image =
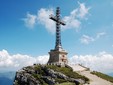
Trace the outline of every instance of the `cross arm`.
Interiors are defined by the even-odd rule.
[[[58,22],[63,25],[66,25],[64,21],[60,20],[58,20],[55,16],[51,15],[50,16],[49,18],[53,20],[54,21]]]
[[[60,24],[65,25],[66,25],[64,21],[62,20],[60,20]]]
[[[55,18],[53,15],[50,15],[49,18],[52,19],[52,20],[57,22],[56,16]]]

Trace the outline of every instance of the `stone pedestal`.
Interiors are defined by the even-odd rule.
[[[59,50],[50,50],[49,54],[50,56],[48,63],[54,63],[58,64],[63,65],[68,63],[67,54],[68,54],[65,50],[61,49]]]

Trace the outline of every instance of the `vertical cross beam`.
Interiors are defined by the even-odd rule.
[[[61,41],[61,32],[60,25],[65,25],[65,24],[60,18],[60,9],[61,8],[57,7],[56,14],[56,16],[51,15],[50,18],[51,19],[56,22],[56,39],[55,50],[60,50],[58,49],[62,48]]]

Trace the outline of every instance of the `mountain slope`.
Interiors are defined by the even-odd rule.
[[[36,65],[32,66],[29,66],[22,69],[17,72],[15,77],[15,81],[14,85],[38,85],[36,84],[41,85],[62,85],[62,84],[66,85],[64,84],[69,85],[67,84],[71,85],[75,85],[84,84],[89,82],[89,79],[84,76],[82,76],[75,72],[73,72],[72,68],[68,66],[64,67],[61,67],[57,65]]]
[[[91,74],[91,72],[89,71],[82,71],[84,72],[80,72],[80,74],[85,76],[89,78],[90,80],[90,85],[113,85],[113,83],[110,82],[95,75]]]
[[[14,80],[15,74],[15,72],[3,72],[1,73],[0,74],[0,85],[12,85]]]
[[[109,73],[108,75],[113,77],[113,73]]]
[[[14,84],[15,85],[80,85],[78,84],[87,85],[113,85],[113,83],[110,82],[96,75],[92,74],[92,71],[91,73],[90,69],[80,65],[76,65],[71,67],[68,65],[64,66],[66,67],[61,67],[58,65],[35,65],[31,66],[25,67],[18,71],[16,73]],[[110,78],[112,78],[106,75],[105,78],[106,76]],[[78,69],[75,68],[77,67]],[[105,75],[104,73],[103,75]]]
[[[79,64],[74,64],[76,65],[69,65],[72,67],[73,71],[75,71],[79,73],[79,74],[84,76],[90,79],[90,84],[88,85],[113,85],[113,77],[107,75],[96,71],[90,71],[90,69]],[[110,82],[109,83],[109,81],[110,81]],[[111,84],[111,82],[112,82],[112,83]]]
[[[12,85],[13,84],[13,80],[10,79],[6,77],[0,77],[0,85]]]

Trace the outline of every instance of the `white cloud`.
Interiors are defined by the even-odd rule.
[[[64,29],[74,29],[78,30],[78,28],[80,28],[82,22],[80,21],[85,18],[87,17],[85,16],[89,13],[89,9],[91,8],[85,6],[85,4],[83,3],[79,3],[79,8],[77,8],[72,11],[71,12],[69,16],[66,16],[62,19],[66,22],[66,26],[64,26]]]
[[[113,45],[112,46],[113,48]]]
[[[5,71],[3,70],[7,71],[12,70],[16,70],[20,69],[25,66],[33,65],[35,63],[39,63],[43,64],[47,63],[48,59],[49,59],[49,55],[40,56],[36,57],[33,57],[26,55],[19,54],[11,55],[5,50],[1,50],[3,51],[0,51],[0,71]],[[108,73],[113,72],[113,55],[106,52],[100,52],[99,54],[95,55],[74,55],[73,57],[67,58],[69,59],[69,63],[76,64],[81,64],[90,68],[93,70],[104,72]]]
[[[33,28],[36,23],[36,15],[33,15],[29,13],[28,12],[26,18],[21,19],[24,21],[24,22],[26,26],[26,27],[31,28]]]
[[[105,32],[99,32],[101,33],[97,33],[96,37],[92,37],[87,35],[82,35],[81,40],[80,38],[81,43],[86,44],[88,44],[95,41],[103,36],[107,35],[106,34]]]
[[[88,9],[85,5],[85,3],[82,3],[78,2],[80,6],[79,8],[79,12],[78,17],[83,18],[88,14],[90,8],[88,6]]]
[[[1,52],[0,50],[0,70],[17,70],[25,66],[32,65],[35,63],[39,63],[43,64],[47,63],[49,56],[47,55],[35,57],[30,57],[32,56],[18,54],[14,55],[10,55],[6,50],[2,50]]]
[[[55,22],[49,19],[49,17],[51,14],[54,15],[53,9],[52,8],[48,9],[42,8],[38,11],[37,19],[40,24],[44,25],[47,30],[52,33],[56,32],[55,31]]]
[[[81,56],[76,55],[70,58],[70,63],[77,64],[81,64],[85,66],[90,68],[92,70],[101,71],[99,72],[109,73],[113,72],[113,55],[106,52],[100,52],[99,54],[95,55],[79,55]]]
[[[39,25],[40,24],[44,25],[47,30],[52,33],[55,33],[55,22],[49,19],[49,15],[55,15],[54,10],[53,12],[53,8],[48,8],[50,9],[44,8],[40,8],[42,9],[38,10],[37,14],[33,15],[29,13],[27,13],[27,17],[23,19],[27,27],[33,28],[36,23],[37,25],[37,21]],[[81,20],[84,19],[89,12],[89,9],[91,8],[87,7],[86,6],[84,3],[79,3],[79,7],[75,9],[70,12],[70,15],[66,16],[63,18],[62,19],[66,22],[66,26],[63,27],[62,30],[71,29],[76,29],[76,30],[80,27],[81,23]]]
[[[64,30],[67,29],[73,29],[73,28],[77,30],[80,26],[81,24],[80,20],[78,19],[77,18],[77,14],[78,10],[76,9],[72,11],[69,16],[65,16],[63,19],[63,21],[67,22],[66,23],[66,27],[65,25],[62,29]]]
[[[103,32],[101,32],[97,34],[96,38],[100,38],[100,37],[105,35],[107,33]]]
[[[89,44],[89,43],[94,41],[95,39],[94,38],[87,35],[83,35],[80,40],[81,40],[81,43],[85,44]]]

